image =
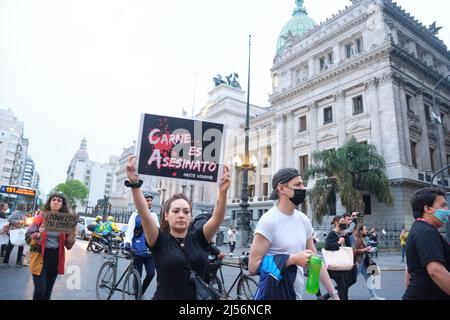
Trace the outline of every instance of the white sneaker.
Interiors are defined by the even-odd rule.
[[[371,297],[370,300],[386,300],[386,299],[381,297],[375,296],[373,297]]]

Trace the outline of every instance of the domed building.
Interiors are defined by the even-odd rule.
[[[109,162],[105,163],[96,162],[89,159],[89,155],[87,151],[87,141],[85,137],[81,141],[79,149],[75,154],[71,162],[67,172],[67,180],[78,180],[88,188],[89,192],[86,200],[77,206],[77,211],[80,212],[85,211],[86,207],[94,207],[97,203],[97,201],[105,197],[110,197],[115,187],[114,171],[116,170],[117,157],[113,156],[110,156]]]
[[[379,230],[388,230],[385,239],[399,239],[394,230],[408,229],[414,222],[409,202],[415,190],[429,185],[433,174],[450,160],[450,81],[443,82],[438,93],[436,110],[433,110],[432,92],[435,85],[444,75],[449,73],[450,51],[438,36],[439,28],[435,24],[425,26],[403,8],[391,0],[354,0],[346,7],[318,25],[308,16],[302,0],[296,0],[293,15],[283,28],[276,42],[276,51],[271,70],[273,83],[272,93],[269,98],[270,108],[264,113],[252,118],[250,125],[250,158],[255,158],[256,170],[249,174],[249,202],[253,226],[273,204],[268,198],[271,191],[271,176],[281,168],[295,167],[303,174],[311,163],[314,152],[340,148],[353,136],[358,142],[373,144],[386,163],[386,171],[393,200],[393,206],[378,201],[376,194],[361,192],[365,206],[364,219],[366,224]],[[240,219],[241,173],[237,162],[230,168],[235,179],[229,195],[228,218],[235,221]],[[315,221],[316,230],[328,231],[332,216],[346,212],[337,193],[329,197],[326,216],[321,226]],[[244,157],[244,130],[233,134],[233,140],[227,149],[226,162],[231,163]],[[305,202],[300,209],[313,218],[312,204]],[[450,176],[446,172],[441,184],[450,192]],[[397,246],[394,240],[380,246]],[[308,189],[314,188],[315,181],[309,180]],[[436,125],[435,116],[441,120],[442,125]]]
[[[314,29],[317,25],[308,15],[306,10],[304,6],[304,0],[296,0],[296,6],[293,12],[292,17],[284,26],[279,36],[277,43],[277,53],[284,49],[289,42],[299,38],[310,31]]]

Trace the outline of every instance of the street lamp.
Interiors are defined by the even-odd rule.
[[[236,167],[239,171],[243,171],[242,187],[240,208],[242,209],[237,212],[237,228],[240,234],[240,241],[239,246],[243,247],[248,245],[250,241],[252,231],[250,226],[251,214],[248,209],[249,205],[248,184],[248,172],[256,169],[250,162],[249,142],[250,124],[250,81],[251,59],[251,35],[249,35],[248,67],[248,77],[247,100],[246,116],[245,135],[245,152],[244,161],[241,160],[239,156],[235,156],[235,160]]]
[[[436,103],[436,91],[442,82],[449,77],[450,77],[450,74],[448,74],[442,78],[436,85],[434,88],[432,93],[433,107],[432,117],[435,123],[436,127],[437,146],[438,152],[439,162],[441,170],[438,171],[438,173],[442,172],[441,180],[441,184],[443,187],[444,181],[444,166],[442,156],[441,144],[440,143],[439,125],[442,125],[442,121],[440,117],[440,112],[437,108]],[[435,174],[431,180],[431,185],[433,185],[433,181],[435,176],[438,176],[436,175]]]

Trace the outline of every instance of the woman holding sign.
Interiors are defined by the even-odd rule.
[[[26,240],[30,247],[30,270],[33,276],[34,288],[33,300],[50,300],[52,290],[58,274],[64,274],[65,258],[65,249],[70,250],[73,246],[75,242],[75,234],[45,232],[44,218],[45,212],[49,212],[72,213],[66,198],[62,193],[52,193],[49,197],[44,206],[44,214],[35,217],[33,222],[26,234]]]
[[[194,283],[190,279],[191,271],[195,272],[202,280],[206,281],[208,269],[208,249],[209,245],[224,219],[227,199],[227,192],[231,182],[228,166],[224,166],[224,172],[220,181],[218,199],[212,216],[203,227],[189,233],[189,227],[193,219],[192,214],[192,205],[184,194],[176,194],[166,201],[161,218],[161,230],[151,216],[143,193],[140,189],[142,182],[136,172],[135,164],[136,156],[128,159],[126,170],[129,181],[124,184],[131,188],[134,202],[141,220],[146,240],[155,260],[158,279],[158,283],[154,299],[159,300],[195,300],[197,295]]]

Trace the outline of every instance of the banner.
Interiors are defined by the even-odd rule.
[[[147,114],[142,114],[137,147],[137,174],[165,178],[171,178],[202,182],[217,183],[223,171],[224,146],[225,140],[223,124],[214,123],[196,120]]]
[[[44,226],[46,232],[55,232],[72,233],[76,229],[77,223],[79,219],[79,215],[75,214],[68,213],[54,212],[45,212],[45,219]]]

